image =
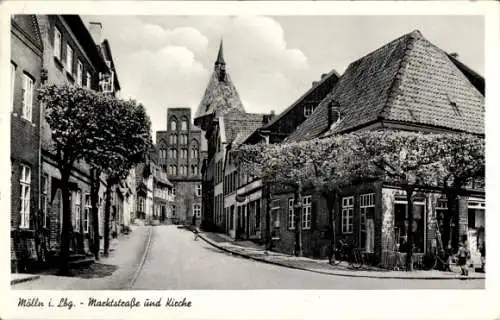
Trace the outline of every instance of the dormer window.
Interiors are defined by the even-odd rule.
[[[308,117],[312,114],[314,110],[314,106],[312,105],[306,105],[304,108],[304,116],[307,117]]]
[[[100,73],[99,76],[99,83],[101,91],[101,92],[105,93],[109,92],[113,92],[113,88],[114,74],[113,72],[109,73]]]

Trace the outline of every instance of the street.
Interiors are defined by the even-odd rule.
[[[41,279],[16,285],[13,289],[31,289],[116,290],[196,290],[219,289],[235,290],[258,289],[326,289],[331,290],[350,289],[484,289],[484,280],[416,280],[360,278],[326,275],[267,264],[234,256],[219,250],[202,240],[194,241],[193,233],[173,226],[165,226],[145,227],[136,227],[131,237],[120,242],[114,254],[109,258],[102,259],[99,263],[119,267],[112,275],[89,279],[52,277],[58,280],[45,277]],[[140,265],[149,240],[149,230],[152,230],[149,250],[145,255],[144,265]]]

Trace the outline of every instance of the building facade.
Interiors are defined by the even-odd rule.
[[[395,40],[350,64],[331,92],[316,108],[312,115],[289,136],[285,141],[302,141],[334,134],[338,135],[361,130],[399,130],[403,131],[465,133],[484,136],[484,82],[479,75],[465,66],[456,57],[445,52],[425,39],[420,32],[414,31]],[[390,268],[395,262],[395,252],[404,253],[408,229],[408,211],[405,192],[399,187],[378,181],[361,183],[344,188],[339,193],[333,207],[335,240],[345,240],[371,255]],[[415,250],[417,258],[433,251],[439,242],[456,247],[461,235],[468,235],[474,262],[479,263],[479,249],[484,243],[484,183],[479,181],[466,187],[465,195],[460,196],[457,202],[455,216],[447,218],[447,200],[444,192],[421,192],[414,195],[413,215],[415,221],[413,225]],[[312,190],[305,190],[302,199],[302,223],[303,251],[305,255],[324,257],[328,246],[328,221],[329,211],[325,197]],[[275,243],[279,251],[292,252],[295,245],[292,210],[293,193],[281,189],[276,192],[281,210],[279,240]]]
[[[36,92],[42,81],[42,66],[43,46],[40,29],[35,15],[13,15],[11,19],[11,66],[10,70],[11,78],[10,102],[9,107],[11,111],[11,233],[11,271],[29,271],[28,267],[33,260],[37,260],[40,253],[37,249],[37,243],[39,243],[38,233],[46,226],[46,216],[39,214],[39,208],[45,206],[45,202],[40,206],[39,189],[47,183],[45,179],[40,179],[40,106]]]
[[[12,17],[12,34],[11,75],[13,80],[11,88],[12,114],[11,148],[12,170],[12,210],[11,215],[13,235],[11,242],[13,257],[23,265],[40,265],[28,262],[35,260],[43,264],[52,256],[58,254],[61,243],[62,217],[62,197],[59,170],[57,166],[50,127],[45,119],[45,110],[38,100],[36,90],[42,84],[69,85],[78,86],[115,95],[120,89],[108,43],[96,42],[79,16],[75,15],[17,15]],[[90,194],[90,167],[82,160],[75,162],[70,178],[72,235],[69,250],[73,253],[88,253],[93,239]],[[95,236],[103,238],[103,223],[105,176],[102,175],[99,197],[99,234]],[[113,199],[123,199],[122,203],[113,204],[121,211],[128,195],[120,194]],[[116,222],[125,222],[124,216],[117,216]],[[18,271],[30,271],[22,266]]]
[[[194,216],[198,224],[201,220],[201,199],[202,195],[201,174],[201,169],[206,152],[206,148],[204,138],[200,129],[192,124],[191,108],[167,108],[167,131],[157,131],[156,138],[158,153],[158,164],[167,174],[168,180],[172,183],[175,197],[171,209],[171,216],[164,222],[177,224],[192,223]]]

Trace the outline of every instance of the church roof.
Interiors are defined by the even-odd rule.
[[[376,121],[387,120],[405,124],[431,126],[477,134],[484,134],[484,96],[471,81],[470,75],[464,73],[465,68],[458,68],[455,62],[449,59],[448,54],[424,38],[420,32],[416,30],[391,42],[350,64],[328,97],[320,103],[314,112],[288,139],[290,141],[305,140],[316,137],[329,130],[329,133],[340,133],[355,130]],[[340,120],[331,129],[327,120],[328,109],[333,101],[339,105]]]
[[[244,108],[236,88],[232,82],[228,72],[227,72],[223,55],[223,45],[221,41],[217,58],[215,63],[214,70],[211,76],[203,97],[200,103],[197,111],[195,115],[195,119],[214,114],[217,116],[225,113],[229,110],[234,109],[239,110],[244,112]]]

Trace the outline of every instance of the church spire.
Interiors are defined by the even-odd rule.
[[[216,66],[221,65],[225,65],[225,63],[223,55],[223,40],[221,37],[219,50],[218,54],[217,59],[215,63]]]

